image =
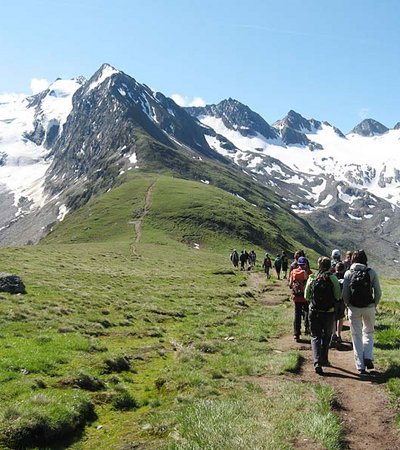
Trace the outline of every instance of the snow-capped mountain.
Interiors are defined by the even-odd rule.
[[[171,99],[153,90],[105,63],[88,81],[81,77],[71,80],[57,80],[41,93],[30,97],[7,95],[0,96],[0,195],[3,207],[0,213],[0,243],[6,244],[34,242],[47,233],[53,223],[62,219],[69,210],[80,206],[98,192],[103,192],[113,187],[118,177],[128,170],[144,166],[158,168],[178,163],[171,158],[171,149],[178,150],[194,158],[208,158],[227,165],[227,160],[209,147],[204,136],[204,127]]]
[[[293,110],[271,125],[247,106],[231,98],[216,105],[186,108],[180,107],[171,99],[105,63],[90,79],[57,80],[44,91],[34,96],[0,95],[0,198],[3,207],[0,213],[0,244],[36,242],[58,221],[62,220],[69,211],[82,205],[94,195],[111,189],[125,172],[139,168],[156,169],[167,168],[201,180],[201,168],[195,175],[186,162],[188,158],[200,161],[204,158],[231,170],[241,169],[245,174],[271,188],[294,213],[302,215],[322,231],[337,237],[337,245],[353,247],[355,242],[375,250],[379,258],[399,261],[400,237],[398,223],[400,207],[400,124],[391,129],[371,119],[365,120],[345,136],[341,131],[327,122],[305,118]]]
[[[219,140],[206,137],[211,147],[236,163],[270,186],[288,202],[296,213],[307,215],[309,220],[324,230],[341,233],[345,228],[348,239],[363,245],[365,235],[378,237],[379,245],[375,243],[375,248],[382,248],[381,253],[382,258],[389,253],[392,260],[399,261],[400,237],[399,219],[400,215],[400,130],[397,126],[390,130],[372,119],[364,121],[345,136],[339,129],[326,122],[305,118],[291,110],[286,117],[271,125],[277,130],[277,136],[267,137],[259,133],[243,132],[241,126],[231,121],[228,126],[218,117],[225,114],[220,109],[220,105],[201,108],[188,108],[189,112],[197,117],[203,124],[214,128],[217,133],[229,140],[231,147],[229,151],[222,147]],[[380,242],[382,237],[390,242],[390,250]],[[218,110],[218,116],[212,112]],[[249,107],[243,105],[244,111]]]

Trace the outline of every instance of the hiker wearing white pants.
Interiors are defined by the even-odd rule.
[[[366,374],[365,369],[374,369],[373,358],[374,330],[376,309],[382,294],[378,277],[375,271],[367,266],[367,257],[364,250],[358,250],[353,253],[351,267],[345,274],[343,284],[343,299],[348,308],[348,312],[351,331],[356,368],[360,374]]]
[[[360,372],[365,369],[365,361],[368,360],[373,361],[374,330],[376,309],[374,305],[367,307],[361,308],[350,305],[348,307],[348,315],[350,324],[355,361],[357,369]]]

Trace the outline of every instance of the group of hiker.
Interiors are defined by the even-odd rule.
[[[373,356],[374,332],[376,308],[382,295],[379,280],[376,272],[368,266],[367,256],[364,250],[347,251],[342,261],[340,249],[334,249],[331,254],[331,258],[324,256],[319,257],[317,272],[313,273],[303,250],[297,251],[294,255],[294,259],[289,268],[287,255],[284,250],[272,261],[267,252],[262,265],[267,279],[271,278],[271,271],[274,267],[278,279],[286,279],[289,270],[288,286],[292,291],[292,298],[294,305],[294,316],[293,325],[295,342],[300,342],[302,323],[304,327],[304,335],[311,335],[311,345],[315,372],[320,375],[324,374],[324,368],[331,366],[328,356],[330,347],[342,345],[342,334],[343,322],[347,314],[350,326],[356,369],[360,375],[367,374],[366,370],[374,369]],[[232,263],[237,267],[232,259]]]
[[[230,255],[230,259],[232,263],[235,268],[239,268],[239,263],[240,265],[240,270],[251,270],[256,264],[256,254],[253,249],[249,252],[246,251],[248,250],[242,250],[240,256],[236,249],[234,249]]]
[[[263,270],[264,268],[265,275],[268,279],[271,278],[271,272],[272,268],[274,268],[278,279],[281,279],[281,274],[283,275],[283,279],[287,279],[287,275],[289,266],[289,262],[288,257],[284,250],[281,254],[277,254],[272,262],[270,255],[266,252],[262,265]],[[234,249],[230,255],[230,259],[234,267],[241,270],[250,270],[255,267],[256,263],[256,254],[253,249],[249,252],[246,250],[242,250],[240,256],[236,249]]]
[[[323,375],[323,367],[331,366],[328,357],[330,347],[343,343],[341,335],[346,309],[350,326],[356,369],[360,375],[366,374],[366,369],[374,369],[373,352],[374,330],[376,307],[381,297],[381,290],[379,280],[375,271],[368,267],[366,254],[364,250],[348,251],[342,262],[340,250],[334,249],[330,257],[323,256],[318,259],[318,269],[316,273],[312,273],[307,259],[304,255],[296,254],[289,279],[289,286],[292,290],[292,298],[295,306],[294,315],[294,340],[300,341],[302,318],[304,322],[304,334],[311,334],[311,343],[314,367],[317,374]]]

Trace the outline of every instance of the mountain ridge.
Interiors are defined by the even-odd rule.
[[[70,212],[82,206],[91,198],[112,189],[121,183],[125,173],[138,170],[167,171],[188,179],[205,180],[227,190],[234,177],[245,178],[237,195],[246,197],[245,180],[250,181],[253,190],[260,184],[267,198],[272,191],[277,195],[275,202],[294,214],[292,219],[306,230],[309,222],[322,235],[328,228],[339,244],[340,227],[346,230],[347,240],[342,246],[364,241],[378,249],[379,259],[388,251],[393,261],[398,259],[400,237],[395,229],[399,206],[400,165],[391,155],[398,141],[397,128],[369,136],[352,133],[346,135],[328,122],[305,118],[291,109],[284,118],[270,125],[257,113],[237,100],[229,98],[217,104],[200,107],[182,108],[164,94],[157,92],[108,64],[104,64],[88,79],[56,80],[47,90],[18,102],[0,105],[0,137],[11,142],[9,146],[0,145],[0,196],[6,208],[0,214],[0,244],[18,242],[37,241]],[[18,114],[22,133],[18,134],[15,119],[10,116],[14,109]],[[371,152],[379,156],[378,162],[372,165]],[[353,230],[355,223],[361,231],[361,240]],[[368,122],[374,129],[382,130],[376,123]],[[372,237],[366,238],[372,224]]]

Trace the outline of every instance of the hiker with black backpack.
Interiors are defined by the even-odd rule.
[[[374,369],[373,358],[374,330],[376,309],[382,294],[378,277],[375,271],[367,266],[367,256],[364,250],[357,250],[353,252],[350,270],[346,271],[343,283],[343,299],[348,308],[348,315],[350,324],[353,346],[356,367],[360,375],[366,374],[366,369]]]
[[[341,296],[340,286],[337,278],[330,272],[331,264],[330,258],[321,256],[318,260],[318,272],[311,275],[308,279],[305,290],[305,298],[310,301],[309,308],[309,319],[311,335],[311,341],[314,367],[317,374],[323,375],[323,366],[330,366],[328,355],[335,316],[335,308],[337,303]]]
[[[296,342],[300,342],[301,328],[301,323],[303,317],[304,319],[305,336],[310,334],[308,317],[309,307],[308,302],[304,297],[304,293],[307,280],[309,276],[306,270],[306,257],[299,257],[297,261],[297,267],[291,271],[289,279],[289,288],[292,289],[292,299],[294,303],[294,319],[293,323],[294,329],[294,339]]]
[[[274,267],[277,275],[277,279],[280,280],[280,276],[282,265],[281,258],[279,254],[278,253],[274,261]]]

